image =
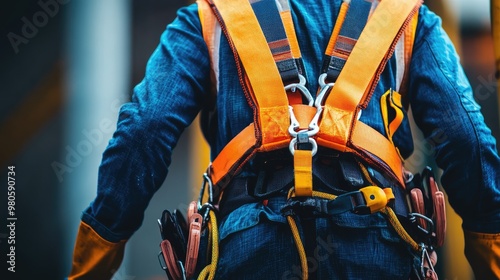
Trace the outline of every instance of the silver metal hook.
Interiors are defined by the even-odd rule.
[[[200,211],[202,206],[201,202],[202,202],[205,191],[206,186],[208,183],[208,188],[209,194],[208,203],[212,204],[214,200],[213,195],[213,185],[208,173],[204,173],[203,176],[203,180],[202,185],[200,189],[200,193],[198,198],[197,205],[198,211]]]
[[[313,106],[314,102],[314,100],[311,94],[307,88],[305,87],[306,81],[305,77],[303,75],[299,74],[299,83],[292,83],[284,87],[285,91],[291,90],[289,91],[295,92],[298,88],[304,97],[305,96],[308,101],[308,105],[311,106]]]
[[[313,157],[317,152],[318,148],[317,142],[312,138],[308,138],[308,142],[312,145],[312,150],[311,152]],[[295,150],[295,146],[297,142],[297,138],[293,138],[290,142],[289,147],[289,149],[292,155],[294,155],[296,148]]]

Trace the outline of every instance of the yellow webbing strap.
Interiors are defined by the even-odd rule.
[[[209,231],[209,242],[211,245],[211,261],[201,272],[197,280],[202,280],[206,279],[213,280],[217,269],[218,260],[219,256],[219,241],[218,243],[219,238],[217,220],[214,211],[210,211],[209,214],[210,218],[208,227]]]
[[[400,153],[398,148],[394,144],[393,140],[393,136],[403,121],[404,115],[401,100],[401,95],[391,89],[387,90],[382,96],[380,102],[382,117],[384,126],[386,133],[388,139],[396,149],[397,152],[402,161],[403,159]],[[392,110],[392,117],[391,114],[391,108]]]
[[[312,178],[312,151],[308,150],[295,150],[294,155],[294,180],[295,194],[298,196],[311,196],[313,191],[312,189],[313,185]]]

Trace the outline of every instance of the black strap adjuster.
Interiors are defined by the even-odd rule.
[[[302,216],[306,215],[308,216],[323,217],[331,215],[336,215],[350,211],[357,214],[367,214],[374,213],[386,207],[390,201],[394,200],[394,196],[391,188],[384,189],[374,186],[368,186],[356,191],[350,192],[337,196],[335,199],[331,200],[315,197],[294,197],[289,199],[286,204],[282,207],[281,212],[284,216],[289,216],[293,215]]]

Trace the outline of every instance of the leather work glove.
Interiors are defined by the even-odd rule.
[[[117,270],[121,263],[123,258],[126,240],[123,240],[117,243],[110,242],[104,239],[95,232],[90,226],[83,222],[81,222],[79,228],[74,250],[72,268],[67,280],[100,279],[111,279],[113,275]]]
[[[465,243],[465,254],[474,272],[476,279],[482,279],[486,280],[491,279],[500,279],[500,233],[494,234],[479,233],[467,231],[464,231]]]

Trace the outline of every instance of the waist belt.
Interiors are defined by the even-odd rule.
[[[293,185],[293,163],[287,159],[283,160],[273,159],[266,159],[259,164],[260,168],[256,176],[234,178],[225,191],[219,205],[220,217],[223,218],[236,209],[244,204],[261,202],[274,197],[286,197],[288,191]],[[364,205],[361,189],[371,184],[364,180],[362,172],[357,164],[350,158],[339,155],[332,155],[325,157],[318,157],[313,164],[313,184],[315,190],[339,196],[339,200],[327,207],[324,203],[325,207],[330,208],[329,214],[335,214],[337,207],[331,205],[341,203],[345,205],[350,205],[358,210],[355,211],[366,213],[366,211],[362,211],[360,206]],[[401,217],[408,217],[408,211],[404,190],[389,180],[379,172],[371,168],[367,168],[368,174],[379,187],[391,189],[395,199],[392,206],[396,214]],[[322,202],[317,202],[319,208]]]

